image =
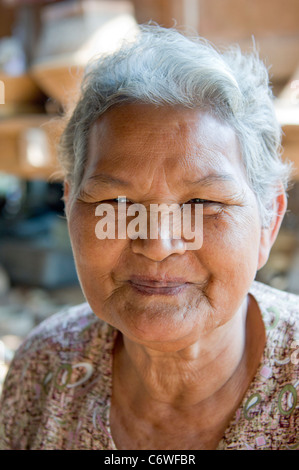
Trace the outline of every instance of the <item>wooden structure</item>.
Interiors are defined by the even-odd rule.
[[[295,178],[299,180],[299,91],[294,84],[299,78],[299,72],[295,72],[299,62],[299,0],[131,0],[137,22],[144,23],[152,20],[166,27],[174,26],[196,32],[220,46],[236,42],[245,50],[252,48],[252,35],[267,65],[272,65],[271,72],[274,92],[278,97],[277,115],[283,127],[284,135],[283,142],[285,158],[294,161],[296,170]],[[7,84],[5,105],[0,105],[0,171],[10,172],[25,178],[49,178],[57,166],[55,144],[49,142],[49,154],[51,158],[45,167],[32,167],[24,161],[24,135],[29,128],[43,126],[48,121],[53,124],[52,116],[40,113],[41,91],[47,96],[57,98],[61,97],[64,89],[69,90],[78,85],[79,73],[66,74],[66,69],[59,65],[55,68],[52,63],[51,70],[31,67],[31,74],[15,79],[6,77],[2,81]],[[61,2],[48,2],[44,0],[4,0],[0,5],[0,37],[9,35],[18,16],[19,8],[27,9],[27,16],[31,12],[37,36],[42,32],[41,16],[44,8],[53,8]],[[118,0],[109,0],[111,5],[117,5]],[[51,139],[51,135],[45,131],[47,138]],[[48,84],[43,89],[43,82]],[[30,39],[32,45],[32,31]]]

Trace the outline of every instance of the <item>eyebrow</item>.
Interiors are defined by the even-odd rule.
[[[89,177],[87,181],[95,181],[98,183],[111,186],[130,186],[131,183],[128,182],[116,177],[102,173]]]
[[[237,184],[236,179],[230,174],[223,174],[219,175],[208,175],[200,179],[194,181],[186,180],[187,179],[182,180],[184,184],[192,186],[200,185],[203,186],[209,186],[215,183],[220,182],[232,182]],[[110,186],[120,186],[127,187],[131,185],[131,183],[119,178],[104,173],[100,173],[92,176],[88,178],[88,181],[95,181],[98,183]]]
[[[182,180],[185,184],[194,186],[198,185],[205,186],[209,186],[215,183],[220,182],[229,182],[237,184],[237,181],[231,174],[227,173],[226,174],[212,175],[208,175],[198,180],[193,181],[187,180]]]

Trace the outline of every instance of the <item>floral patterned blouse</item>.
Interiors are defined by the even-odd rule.
[[[68,308],[52,316],[35,328],[16,353],[6,378],[1,398],[0,423],[0,449],[37,449],[42,450],[65,449],[69,450],[82,449],[117,450],[110,432],[109,420],[112,383],[112,354],[117,331],[96,317],[86,302],[79,306]],[[299,296],[280,291],[255,281],[250,290],[260,306],[267,333],[267,340],[262,359],[256,374],[231,422],[218,446],[218,450],[265,449],[278,450],[299,448],[299,405],[298,401],[299,383]]]

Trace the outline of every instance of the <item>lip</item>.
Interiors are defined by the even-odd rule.
[[[186,288],[189,283],[185,279],[179,278],[151,278],[136,276],[134,276],[129,279],[129,284],[138,292],[145,295],[176,295],[182,292]]]

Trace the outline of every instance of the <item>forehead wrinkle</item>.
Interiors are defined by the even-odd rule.
[[[198,185],[206,187],[208,187],[215,184],[214,183],[222,182],[226,183],[227,182],[231,182],[237,184],[236,180],[232,175],[228,174],[211,174],[199,179],[192,181],[184,179],[183,180],[184,184],[192,186]]]
[[[87,181],[96,182],[102,185],[115,186],[126,186],[126,187],[131,185],[131,183],[120,178],[102,173],[94,175],[93,175],[87,178]]]
[[[231,172],[237,176],[234,182],[240,188],[239,175],[242,171],[242,159],[239,152],[238,140],[233,130],[228,126],[218,122],[214,123],[206,122],[205,116],[200,119],[192,119],[186,122],[175,119],[171,120],[171,125],[165,127],[164,122],[157,124],[154,120],[146,121],[141,134],[132,128],[130,120],[126,119],[119,120],[117,115],[116,128],[114,121],[102,123],[105,130],[112,130],[112,134],[120,130],[116,139],[112,139],[112,149],[111,140],[102,147],[102,142],[98,142],[99,152],[94,152],[94,165],[89,173],[104,170],[113,174],[116,168],[119,175],[124,175],[139,192],[150,193],[153,188],[163,190],[172,186],[172,175],[176,179],[177,190],[181,190],[184,184],[193,189],[195,185],[194,177],[197,173],[199,178],[206,178],[201,184],[206,187],[222,182],[233,182],[217,176],[212,180],[206,177],[213,173],[220,174]],[[203,124],[207,125],[214,132],[212,136],[206,134]],[[97,133],[93,136],[101,139],[102,133]],[[182,175],[187,177],[186,183],[181,179]],[[177,145],[172,148],[172,143],[175,139]],[[107,183],[99,181],[107,189]],[[134,144],[131,148],[131,136]],[[99,121],[96,127],[101,127]],[[141,114],[140,118],[146,118]],[[222,132],[224,127],[226,132]],[[240,160],[239,164],[235,164]],[[175,173],[179,172],[179,176]]]
[[[198,142],[194,148],[190,147],[186,148],[185,155],[179,159],[179,164],[182,170],[188,171],[187,177],[192,174],[192,177],[186,179],[186,184],[192,184],[196,181],[194,175],[198,174],[198,180],[203,179],[202,184],[206,186],[219,182],[227,183],[233,183],[240,187],[240,182],[245,177],[247,183],[246,168],[239,149],[238,141],[236,139],[228,149],[224,144],[222,148],[218,142],[217,144],[206,142]],[[185,180],[179,180],[183,183]]]

